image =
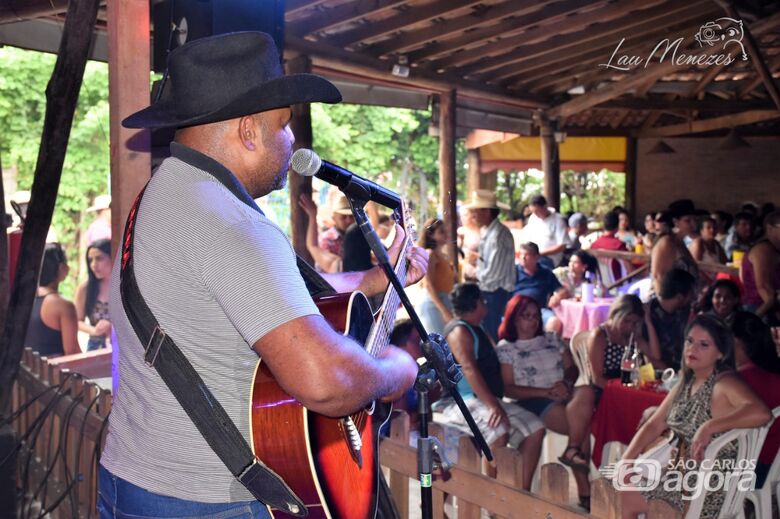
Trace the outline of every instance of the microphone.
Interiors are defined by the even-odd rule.
[[[291,169],[302,176],[314,176],[339,188],[344,194],[360,200],[376,202],[391,209],[397,209],[402,205],[399,195],[375,183],[327,161],[322,160],[313,150],[302,148],[293,153],[291,160]]]

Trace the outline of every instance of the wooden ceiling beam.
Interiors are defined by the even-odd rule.
[[[474,30],[452,39],[441,42],[434,42],[418,50],[413,51],[408,54],[410,62],[414,63],[441,56],[454,59],[462,53],[457,50],[496,38],[501,38],[498,42],[481,46],[497,44],[510,38],[517,38],[516,34],[528,26],[525,18],[518,19],[509,19],[494,25]],[[557,34],[548,31],[548,27],[531,30],[523,34],[520,41],[517,45],[538,39],[545,39]],[[611,10],[608,6],[571,18],[576,18],[584,23],[594,22],[607,16]],[[599,7],[607,3],[600,1],[595,3],[591,0],[587,5],[578,7]],[[573,22],[565,21],[550,27],[556,30],[569,25]],[[635,0],[629,0],[630,5],[648,3]],[[445,68],[453,65],[448,64],[443,66],[437,64],[434,68]],[[556,9],[565,9],[572,6],[561,5]],[[652,4],[659,0],[648,0]],[[469,59],[463,62],[474,61]],[[571,4],[575,6],[580,4]]]
[[[699,120],[678,124],[659,127],[642,130],[635,132],[635,137],[663,137],[705,132],[727,128],[751,124],[780,118],[780,111],[776,110],[751,110],[744,112],[706,119]]]
[[[352,29],[325,39],[328,44],[335,47],[346,47],[362,41],[368,39],[394,33],[408,26],[412,25],[444,15],[450,12],[471,7],[480,3],[480,0],[438,0],[436,2],[412,8],[393,16],[374,23],[369,22]]]
[[[444,69],[478,61],[487,56],[498,55],[502,53],[533,42],[539,45],[554,39],[548,46],[557,46],[559,38],[568,38],[565,35],[576,29],[581,29],[598,22],[618,18],[626,14],[626,10],[641,9],[646,6],[652,7],[657,4],[659,0],[644,1],[638,0],[630,0],[624,4],[612,4],[580,14],[569,16],[556,23],[541,25],[512,36],[508,35],[506,31],[479,35],[481,41],[496,37],[501,37],[497,40],[471,49],[453,53],[430,63],[430,67],[434,69]],[[522,23],[524,27],[538,24],[541,20],[532,20],[533,24],[527,24],[524,18],[512,24],[512,31],[516,32],[517,23]],[[413,55],[415,60],[423,59],[430,46],[422,49],[420,55],[416,51]],[[582,9],[584,5],[572,4],[576,11]],[[568,4],[562,4],[556,8],[561,11]],[[555,4],[546,8],[551,10]]]
[[[737,100],[729,101],[708,98],[700,100],[696,99],[679,99],[671,100],[667,98],[654,97],[641,99],[632,97],[628,98],[623,97],[606,102],[600,105],[592,107],[593,110],[611,110],[618,109],[652,111],[686,111],[690,110],[724,112],[736,112],[757,109],[771,109],[772,105],[760,100]]]
[[[672,62],[665,62],[644,69],[640,72],[593,92],[585,94],[555,107],[548,112],[551,117],[557,117],[566,116],[589,108],[619,96],[626,92],[635,88],[654,78],[658,79],[680,68]],[[780,12],[755,23],[752,29],[754,35],[759,36],[774,28],[780,21]]]
[[[519,93],[511,94],[498,88],[465,80],[452,75],[438,74],[415,70],[409,78],[403,78],[392,75],[390,71],[390,63],[341,48],[332,47],[321,42],[313,42],[288,34],[285,39],[286,49],[292,52],[298,52],[310,56],[316,66],[362,77],[381,80],[390,84],[422,88],[434,93],[446,92],[454,88],[462,95],[500,104],[528,109],[543,108],[547,106],[546,100],[535,96],[525,96]]]
[[[750,27],[746,25],[743,28],[744,35],[743,42],[746,48],[747,53],[751,58],[752,65],[761,79],[768,93],[774,102],[778,109],[780,109],[780,91],[774,81],[765,61],[762,53]],[[739,15],[731,2],[727,0],[716,0],[717,3],[723,7],[727,15],[738,20]]]
[[[501,79],[499,85],[509,88],[515,87],[522,90],[529,90],[534,87],[527,85],[536,81],[545,82],[555,82],[576,71],[590,71],[594,79],[601,78],[606,81],[612,76],[622,74],[618,71],[608,71],[601,66],[608,61],[616,43],[612,42],[606,42],[608,47],[603,46],[599,47],[597,42],[582,49],[590,51],[586,54],[580,54],[551,62],[540,59],[531,60],[518,67],[507,73],[483,74],[469,79],[488,81],[494,79]],[[707,20],[712,18],[706,15],[696,20],[683,23],[678,25],[656,28],[655,32],[632,45],[622,47],[621,51],[629,55],[646,55],[657,42],[667,38],[671,41],[689,35],[701,25],[702,20]],[[460,76],[467,76],[458,70]],[[522,69],[522,73],[518,73],[517,69]]]
[[[285,5],[285,16],[289,15],[296,14],[304,10],[312,8],[317,6],[326,2],[328,0],[286,0]]]
[[[383,12],[407,4],[410,0],[359,0],[347,3],[329,9],[317,11],[303,20],[288,24],[286,30],[295,35],[301,37],[348,23],[353,22],[367,15]]]
[[[364,52],[378,57],[392,53],[405,51],[432,40],[438,40],[473,27],[489,23],[512,16],[516,23],[526,24],[524,16],[533,17],[532,10],[540,10],[541,5],[538,1],[528,0],[512,0],[502,4],[489,5],[485,8],[459,17],[446,20],[427,27],[404,33],[396,37],[378,43],[368,47]]]
[[[762,83],[762,78],[759,76],[753,79],[738,91],[738,97],[741,98],[747,97],[749,95]],[[780,54],[779,54],[772,57],[769,61],[769,68],[772,73],[777,72],[780,67]]]
[[[525,45],[523,40],[528,41],[525,34],[507,39],[503,49],[511,51],[504,54],[498,54],[499,46],[490,44],[469,51],[461,52],[466,56],[457,56],[457,60],[463,63],[471,59],[472,64],[459,68],[459,73],[465,75],[481,73],[530,60],[538,61],[557,59],[566,50],[577,49],[594,42],[600,47],[615,46],[622,36],[634,40],[649,32],[656,32],[668,23],[676,23],[689,18],[701,16],[701,5],[711,0],[700,0],[689,5],[685,4],[672,7],[663,5],[611,23],[592,25],[580,31],[561,35],[550,41],[544,41],[531,45]],[[487,55],[493,56],[489,61],[481,59]]]
[[[478,73],[475,78],[479,80],[488,76],[492,79],[501,79],[510,77],[514,74],[514,70],[510,65],[521,65],[524,72],[555,63],[563,63],[576,64],[581,61],[578,56],[586,54],[603,53],[603,62],[607,61],[612,52],[621,40],[617,36],[613,38],[600,38],[567,49],[549,56],[545,55],[536,56],[526,54],[523,49],[500,56],[493,57],[489,60],[483,60],[472,65],[456,69],[461,76],[473,76]],[[668,19],[667,23],[661,23],[652,20],[636,26],[631,29],[631,37],[626,39],[629,45],[622,45],[621,51],[626,51],[628,46],[646,48],[645,52],[649,52],[657,42],[656,38],[663,38],[663,35],[671,32],[697,29],[700,21],[711,17],[706,9],[695,6],[681,11],[674,18]],[[497,68],[501,70],[496,73]]]

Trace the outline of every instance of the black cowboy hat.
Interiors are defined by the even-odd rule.
[[[278,51],[271,36],[261,32],[236,32],[193,40],[171,52],[168,58],[169,83],[160,101],[131,115],[121,122],[125,128],[139,128],[184,127],[220,121],[301,103],[319,102],[338,103],[342,98],[337,88],[327,80],[314,74],[298,74],[284,75]]]

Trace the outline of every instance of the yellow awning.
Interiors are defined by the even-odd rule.
[[[626,158],[626,137],[566,137],[565,141],[559,145],[561,170],[572,169],[600,169],[605,167],[617,171],[623,171]],[[492,171],[498,169],[526,169],[534,167],[541,168],[541,143],[539,137],[519,136],[513,139],[502,142],[498,141],[479,147],[482,172]]]

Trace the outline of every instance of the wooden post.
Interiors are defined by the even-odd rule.
[[[149,2],[145,0],[113,0],[107,3],[108,35],[110,137],[110,155],[112,208],[112,250],[116,253],[128,214],[137,195],[149,179],[151,172],[151,147],[149,130],[126,129],[121,126],[121,120],[150,104],[150,39]]]
[[[557,129],[557,121],[551,120],[543,116],[539,119],[542,153],[542,168],[544,172],[544,195],[547,200],[548,205],[560,211],[560,172],[559,149],[554,134]]]
[[[544,497],[554,502],[565,504],[569,502],[569,481],[568,472],[560,463],[549,463],[542,465],[540,472],[540,483],[539,494]]]
[[[32,188],[32,192],[11,295],[0,342],[0,416],[4,416],[10,403],[13,384],[18,372],[24,346],[24,342],[37,284],[39,269],[44,250],[46,237],[52,218],[74,115],[88,55],[99,4],[99,0],[72,0],[69,4],[57,59],[51,78],[46,89],[46,109]]]
[[[591,507],[591,515],[603,519],[619,519],[621,516],[621,510],[619,493],[614,487],[612,481],[604,478],[600,478],[593,481],[591,485],[591,492],[592,496]]]
[[[480,169],[480,157],[479,148],[467,150],[467,192],[464,197],[468,201],[474,191],[480,189],[481,176],[482,176]]]
[[[637,174],[637,139],[634,137],[629,137],[626,139],[625,186],[625,199],[626,207],[632,220],[637,224],[639,215],[636,214],[637,208],[636,204]]]
[[[450,241],[447,252],[452,260],[454,268],[454,272],[458,272],[458,257],[455,238],[457,233],[457,199],[455,153],[456,117],[456,90],[450,90],[440,95],[439,147],[440,179],[440,197],[443,219]]]
[[[308,222],[308,218],[306,214],[298,204],[301,193],[311,196],[312,190],[312,179],[290,171],[288,175],[288,181],[290,197],[290,210],[291,240],[296,253],[313,265],[313,260],[306,247],[306,237]],[[290,125],[295,137],[294,149],[311,148],[313,141],[310,104],[299,104],[293,106],[293,113]],[[310,58],[305,55],[299,55],[287,61],[286,65],[288,74],[299,73],[310,73],[312,63]]]

